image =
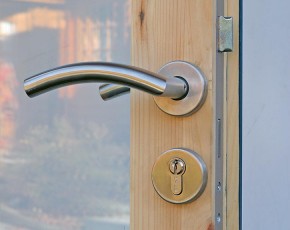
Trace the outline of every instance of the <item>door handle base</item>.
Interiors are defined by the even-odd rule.
[[[165,76],[173,78],[177,77],[185,80],[189,86],[188,88],[188,92],[184,98],[178,99],[174,99],[166,97],[162,97],[154,96],[154,99],[158,107],[163,111],[168,114],[178,116],[184,116],[189,115],[197,111],[202,106],[205,101],[207,93],[207,80],[199,69],[194,65],[188,62],[182,61],[174,61],[166,64],[160,69],[158,73]]]

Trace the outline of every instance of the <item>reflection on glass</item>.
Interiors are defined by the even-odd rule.
[[[129,97],[127,96],[105,103],[99,97],[96,85],[78,85],[63,88],[32,100],[26,96],[22,88],[22,83],[25,78],[46,69],[70,63],[85,61],[109,61],[130,64],[130,8],[128,0],[79,1],[75,0],[20,0],[16,1],[2,0],[0,4],[0,230],[63,230],[100,229],[104,230],[129,229]]]

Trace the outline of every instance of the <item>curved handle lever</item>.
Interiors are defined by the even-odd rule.
[[[202,75],[198,68],[189,63],[181,61],[176,61],[165,64],[160,70],[158,74],[139,68],[131,66],[112,63],[97,62],[79,63],[64,66],[46,71],[29,78],[24,81],[24,87],[25,91],[30,98],[57,88],[74,84],[96,82],[112,83],[100,87],[100,91],[102,95],[103,99],[109,99],[122,94],[128,92],[130,87],[138,89],[154,95],[154,99],[159,108],[165,112],[172,115],[186,115],[198,110],[206,98],[207,84],[206,78]]]
[[[104,84],[99,87],[99,91],[100,95],[104,101],[105,101],[121,96],[130,92],[130,88],[125,86],[112,84]]]
[[[24,89],[29,97],[33,97],[46,92],[57,88],[74,84],[94,82],[105,82],[123,85],[141,90],[157,96],[169,97],[175,99],[183,97],[187,92],[187,86],[186,82],[176,77],[172,78],[148,71],[140,68],[124,65],[112,63],[94,62],[88,63],[79,63],[63,66],[43,72],[25,80],[24,83]]]

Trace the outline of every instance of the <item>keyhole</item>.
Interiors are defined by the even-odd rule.
[[[174,195],[179,195],[181,194],[183,189],[182,176],[184,174],[185,170],[185,165],[184,161],[178,158],[175,158],[171,160],[169,164],[169,168],[172,174],[171,177],[171,190]]]
[[[172,173],[176,175],[181,174],[183,174],[185,170],[185,165],[184,161],[178,158],[175,158],[170,161],[169,168],[171,172]]]

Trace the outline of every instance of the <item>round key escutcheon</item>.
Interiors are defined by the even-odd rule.
[[[165,152],[158,157],[153,167],[152,172],[152,181],[154,188],[161,198],[168,202],[176,204],[180,204],[190,202],[197,199],[203,192],[206,186],[207,180],[207,171],[206,166],[200,155],[191,150],[187,149],[178,148],[174,148]]]

